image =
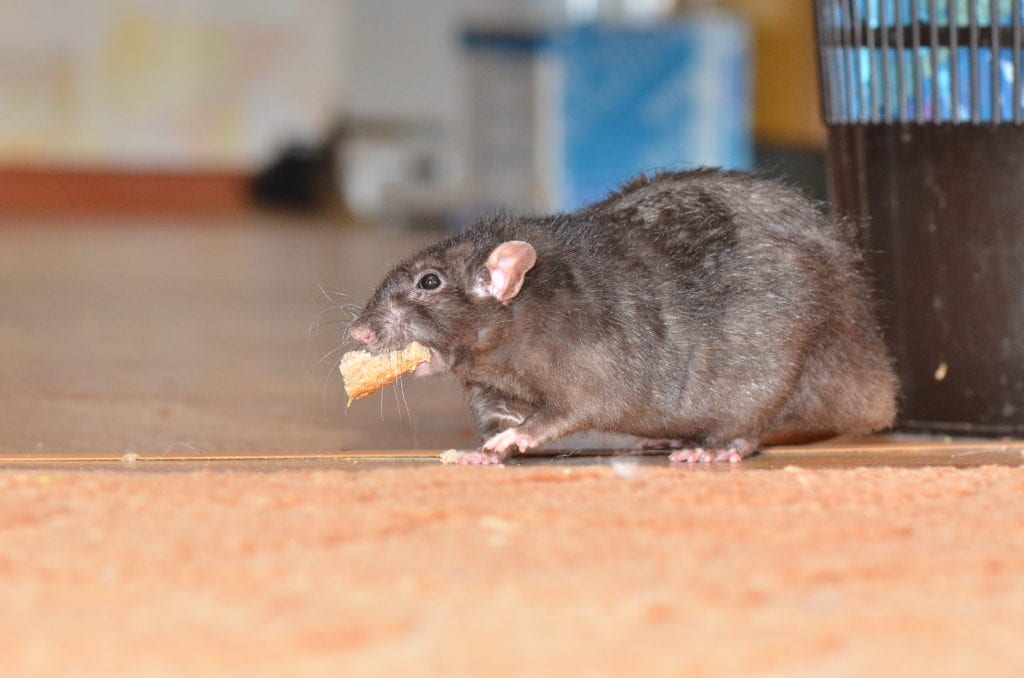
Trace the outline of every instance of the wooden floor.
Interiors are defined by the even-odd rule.
[[[449,379],[404,379],[402,385],[346,409],[335,367],[349,314],[344,305],[358,303],[388,266],[435,234],[405,234],[327,221],[262,215],[228,220],[8,220],[0,225],[0,463],[39,461],[118,464],[124,458],[152,467],[153,462],[252,463],[269,456],[277,460],[319,458],[323,463],[359,461],[365,451],[390,450],[388,458],[406,461],[435,458],[439,449],[472,447],[476,442],[459,389]],[[828,459],[831,465],[894,460],[896,464],[1010,462],[1019,459],[1021,446],[1013,443],[889,437],[864,440],[843,440],[812,448],[779,449],[746,466],[753,468]],[[564,448],[622,447],[623,440],[577,436],[558,445]]]
[[[404,384],[404,394],[395,388],[346,409],[335,367],[347,314],[340,306],[363,297],[388,264],[431,236],[389,235],[327,222],[258,216],[231,221],[25,221],[0,223],[0,455],[126,454],[200,454],[233,451],[281,452],[454,447],[470,443],[469,423],[457,387],[445,380]]]

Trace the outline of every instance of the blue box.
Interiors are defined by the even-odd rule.
[[[747,26],[729,13],[701,13],[682,21],[647,26],[591,25],[544,31],[473,29],[463,35],[469,62],[469,189],[475,207],[500,207],[517,211],[568,211],[597,199],[638,173],[705,165],[748,169],[752,164],[750,69],[750,35]]]

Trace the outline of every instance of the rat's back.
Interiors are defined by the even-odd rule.
[[[704,390],[697,402],[704,403],[722,438],[733,436],[812,435],[876,430],[891,425],[895,412],[896,381],[871,308],[870,294],[859,253],[843,225],[825,216],[808,199],[784,185],[745,173],[705,169],[638,178],[605,200],[581,211],[582,220],[629,256],[657,282],[645,292],[660,309],[669,333],[668,346],[689,361],[687,391]]]

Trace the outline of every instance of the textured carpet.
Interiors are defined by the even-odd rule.
[[[201,472],[191,473],[0,471],[0,660],[5,675],[346,675],[666,675],[711,676],[1022,675],[1024,644],[1024,470],[1005,467],[697,472],[663,467],[631,466],[467,468],[415,465],[367,471]]]

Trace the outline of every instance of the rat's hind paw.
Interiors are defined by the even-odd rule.
[[[714,462],[721,462],[738,463],[744,458],[751,455],[757,448],[756,444],[744,439],[735,439],[728,447],[714,448],[693,447],[680,449],[669,455],[669,462],[705,463]]]
[[[716,460],[715,450],[711,450],[700,447],[689,447],[687,448],[678,449],[670,454],[668,458],[670,462],[684,462],[688,463],[707,462],[711,462]]]
[[[508,452],[511,447],[516,447],[520,453],[537,446],[541,443],[537,438],[521,431],[519,428],[510,428],[496,434],[483,443],[483,451],[491,451],[503,457]]]

